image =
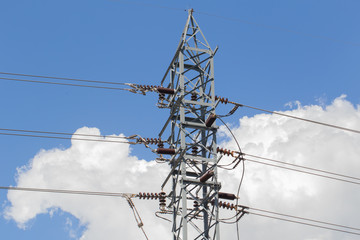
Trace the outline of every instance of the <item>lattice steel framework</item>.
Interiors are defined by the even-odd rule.
[[[218,196],[220,185],[217,179],[217,156],[216,152],[217,144],[216,136],[217,128],[215,121],[215,112],[214,65],[213,58],[217,49],[212,50],[193,16],[193,11],[189,9],[189,15],[174,57],[161,82],[161,86],[175,90],[175,93],[167,96],[160,94],[159,107],[170,108],[170,115],[159,135],[162,139],[166,139],[174,153],[169,160],[171,171],[162,185],[162,189],[172,182],[170,193],[166,196],[170,202],[161,210],[172,214],[172,231],[174,240],[180,239],[184,240],[193,239],[211,239],[220,240]],[[170,130],[170,136],[164,136]]]

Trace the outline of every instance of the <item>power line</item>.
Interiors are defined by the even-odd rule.
[[[244,153],[240,150],[239,152],[225,149],[220,149],[217,151],[228,156],[232,155],[235,159],[239,159],[238,161],[244,161],[244,160],[263,164],[276,167],[283,168],[289,170],[296,171],[308,174],[346,182],[360,185],[360,183],[323,175],[286,167],[276,165],[262,162],[250,159],[244,158],[242,157],[247,155],[253,157],[275,162],[280,163],[291,165],[291,166],[302,167],[298,165],[285,163],[283,162],[267,158],[265,158],[254,155]],[[331,226],[345,228],[360,231],[360,228],[349,227],[347,226],[316,220],[285,214],[275,212],[261,209],[257,208],[247,208],[253,210],[262,212],[269,213],[285,217],[298,219],[300,220],[312,222],[316,223],[325,224]],[[286,221],[320,228],[347,233],[351,234],[360,235],[360,233],[353,232],[335,228],[322,226],[315,224],[298,221],[261,214],[247,211],[245,212],[255,215]],[[339,176],[346,177],[359,180],[359,178],[352,177],[344,175],[321,170],[318,171]],[[309,170],[317,171],[317,169],[313,168],[303,167]],[[222,121],[221,116],[219,119],[224,123],[226,127],[227,127],[223,120]],[[234,156],[234,153],[238,154],[238,157]],[[238,220],[234,223],[238,224]],[[231,162],[235,164],[235,161]],[[234,135],[232,136],[236,139]],[[236,207],[238,204],[236,202]],[[234,217],[238,216],[236,214]]]
[[[278,115],[286,117],[304,121],[312,123],[321,125],[338,129],[351,132],[360,134],[360,131],[358,130],[347,128],[340,126],[326,123],[309,119],[298,117],[291,115],[282,113],[275,111],[268,110],[243,104],[231,101],[223,101],[221,102],[230,103],[236,105],[240,107],[244,107],[256,110]]]
[[[103,81],[89,80],[74,78],[67,78],[50,76],[36,75],[17,73],[0,72],[0,74],[21,77],[30,77],[35,79],[11,78],[7,77],[0,77],[0,80],[7,81],[12,81],[32,83],[45,84],[60,85],[67,86],[80,87],[93,88],[113,90],[119,90],[128,91],[134,93],[138,93],[143,95],[147,92],[161,92],[160,86],[147,85],[142,85],[131,83],[125,83],[115,82]],[[43,81],[46,80],[51,79],[67,81],[83,82],[95,84],[106,84],[103,86],[99,85],[91,85],[81,84],[69,83],[49,81]],[[130,88],[113,87],[105,86],[107,84],[118,85],[128,86]],[[41,80],[35,80],[36,78]],[[163,90],[169,90],[167,89],[163,89]]]
[[[44,131],[31,130],[19,129],[0,128],[0,131],[8,131],[23,132],[38,133],[47,134],[64,135],[73,136],[77,136],[96,137],[103,137],[110,138],[129,139],[133,139],[138,135],[129,136],[131,137],[115,136],[105,136],[89,134],[68,133],[64,132],[60,132]]]
[[[260,111],[266,112],[272,114],[274,114],[291,118],[308,122],[321,125],[330,127],[359,134],[360,132],[359,130],[352,129],[339,126],[318,121],[313,120],[294,116],[292,115],[281,113],[276,111],[272,111],[260,108],[242,104],[237,102],[227,101],[228,102],[240,107],[245,107]],[[0,77],[0,80],[13,81],[27,82],[34,83],[48,84],[61,85],[79,87],[96,88],[114,90],[122,90],[129,91],[135,93],[138,91],[134,89],[130,89],[113,87],[98,86],[90,85],[75,84],[67,83],[51,82],[34,80],[24,79],[6,78]],[[47,78],[63,79],[65,78],[60,78],[47,76]],[[19,75],[31,76],[35,76],[37,75],[16,74]],[[68,81],[71,78],[67,78]],[[102,82],[105,83],[110,83],[108,82]],[[16,75],[14,74],[16,73],[11,73],[12,74]],[[82,80],[85,81],[89,81],[87,80]],[[100,81],[96,81],[94,82],[98,82]],[[117,84],[121,84],[123,83],[119,83]]]
[[[91,80],[75,78],[68,78],[51,76],[37,75],[26,74],[18,73],[0,72],[0,74],[5,75],[21,76],[37,78],[55,79],[58,80],[75,81],[80,82],[97,83],[104,84],[123,85],[128,85],[128,83],[112,82],[107,81]]]
[[[51,189],[47,188],[47,189],[42,188],[38,188],[18,187],[12,187],[0,186],[0,189],[4,190],[21,191],[40,192],[52,193],[69,194],[88,195],[102,196],[117,197],[134,197],[137,195],[135,194],[126,193],[114,192],[105,192],[85,191],[79,190]]]
[[[87,87],[109,89],[124,90],[131,91],[130,89],[116,88],[109,87],[95,86],[76,84],[52,82],[49,82],[33,80],[16,79],[10,78],[0,78],[0,79],[12,81],[20,81],[27,82],[42,83],[53,84],[73,86],[82,87]],[[82,192],[83,193],[78,193],[79,191],[67,190],[45,189],[40,189],[34,190],[37,188],[27,188],[27,190],[23,190],[24,188],[9,189],[12,187],[5,187],[9,190],[17,190],[30,191],[47,192],[76,194],[86,194]],[[37,137],[53,138],[64,139],[80,140],[91,141],[101,141],[99,140],[91,139],[68,138],[62,137],[46,136],[27,134],[4,133],[0,133],[0,134],[7,135]],[[133,212],[139,226],[140,228],[140,222],[142,225],[141,218],[138,222],[137,216],[141,217],[137,214],[136,208],[133,208]],[[62,133],[34,131],[32,132],[36,133],[57,134],[62,134]],[[111,141],[101,140],[103,142],[115,142],[119,143],[119,141]],[[26,77],[40,77],[42,76],[28,75]],[[242,178],[238,190],[238,196],[240,189]],[[99,195],[101,194],[87,194],[85,195]],[[111,196],[113,195],[100,195],[102,196]],[[130,207],[132,207],[131,202],[129,200]],[[127,197],[125,195],[117,197]],[[75,81],[69,79],[62,79],[66,80]],[[18,130],[21,132],[26,130]],[[176,194],[175,190],[172,194]],[[94,193],[100,193],[98,192],[91,192]],[[128,141],[123,143],[129,143]],[[241,152],[240,146],[239,151]],[[9,131],[8,129],[4,131]],[[55,78],[59,80],[59,78]],[[235,137],[235,141],[237,141],[236,139]],[[146,235],[144,231],[145,237]],[[205,210],[204,213],[205,216]],[[88,80],[83,80],[86,81]],[[101,82],[104,83],[106,82]],[[244,165],[244,160],[243,163]],[[175,215],[175,210],[174,213]],[[177,210],[176,213],[177,215]]]
[[[11,81],[25,82],[32,83],[49,84],[56,85],[60,85],[78,87],[94,88],[101,89],[116,90],[120,90],[131,91],[132,89],[121,88],[113,87],[98,86],[92,85],[74,84],[68,83],[52,82],[46,81],[42,81],[25,79],[7,78],[0,77],[0,80]]]
[[[360,133],[360,131],[358,130],[347,128],[335,125],[317,121],[309,119],[297,117],[292,115],[284,114],[276,111],[272,111],[255,107],[250,106],[241,104],[237,104],[241,107],[245,107],[269,113],[287,117],[295,119],[309,122],[321,125],[339,129],[356,133]]]
[[[257,208],[250,207],[248,208],[257,211],[273,214],[285,217],[294,218],[302,220],[314,222],[322,224],[324,224],[332,226],[344,228],[360,231],[360,228],[350,227],[348,226],[331,223],[317,220],[295,216],[294,215],[284,214],[276,212],[266,210]]]
[[[39,192],[48,193],[68,194],[83,195],[97,196],[118,197],[125,198],[129,204],[130,207],[134,215],[134,217],[137,223],[137,225],[142,231],[146,238],[147,240],[148,238],[143,227],[143,223],[139,213],[134,204],[131,198],[136,197],[137,197],[137,194],[128,193],[112,192],[101,192],[89,191],[75,190],[53,189],[34,188],[20,187],[10,187],[0,186],[0,189],[4,190],[19,191]]]
[[[339,229],[327,227],[319,225],[307,223],[299,221],[292,220],[278,217],[270,216],[268,215],[251,212],[247,212],[250,214],[265,217],[274,219],[279,220],[295,223],[305,225],[319,228],[336,231],[350,234],[359,235],[360,235],[360,233],[353,232]]]
[[[103,192],[93,191],[73,190],[41,188],[17,187],[12,187],[0,186],[0,189],[5,190],[18,191],[41,192],[49,193],[70,194],[82,195],[101,196],[116,197],[129,198],[136,197],[137,194],[126,193],[114,192]],[[326,222],[305,218],[284,214],[274,212],[256,208],[248,208],[254,210],[278,215],[288,217],[324,224],[334,226],[351,229],[356,230],[360,230],[359,228],[350,227],[342,225]],[[312,226],[323,228],[336,231],[344,232],[352,234],[360,235],[359,233],[350,232],[337,229],[330,228],[312,224],[285,219],[274,217],[267,215],[260,214],[252,212],[249,212],[250,214],[262,216],[282,220],[302,224]]]
[[[265,165],[284,169],[298,172],[302,173],[316,176],[330,179],[349,183],[360,185],[360,181],[355,181],[339,178],[338,177],[348,178],[349,179],[360,180],[360,178],[350,176],[322,170],[289,163],[272,159],[249,154],[245,153],[242,153],[225,149],[219,149],[218,153],[219,152],[222,154],[228,155],[230,154],[235,160],[229,164],[225,165],[219,165],[219,167],[229,170],[231,170],[235,168],[239,162],[240,161],[245,160],[249,162],[253,162]],[[255,160],[247,158],[244,158],[244,156],[248,156],[277,163],[288,165],[294,167],[301,168],[317,172],[325,173],[330,175],[339,176],[337,177],[327,176],[327,175],[315,173],[308,171],[291,168],[268,163]],[[229,166],[231,165],[234,164],[234,167],[230,169],[223,167],[225,166]],[[234,156],[233,154],[235,153],[239,155],[240,156]]]
[[[242,173],[240,181],[238,187],[237,192],[236,205],[238,205],[239,198],[241,188],[245,174],[245,164],[243,160],[242,162]],[[237,139],[234,134],[228,126],[222,119],[221,117],[217,118],[223,123],[228,130],[232,136],[238,147],[239,151],[239,156],[241,156],[240,154],[242,153],[240,145]],[[239,232],[239,228],[238,221],[236,222],[237,238],[238,240],[240,239]],[[235,217],[237,215],[236,213]],[[240,160],[241,162],[241,159]]]
[[[96,88],[114,90],[123,90],[132,92],[137,93],[141,87],[140,85],[125,83],[110,82],[102,81],[88,80],[72,78],[65,78],[49,76],[34,75],[15,73],[0,72],[0,74],[14,75],[19,76],[24,76],[41,78],[56,79],[61,80],[76,81],[96,83],[110,84],[127,85],[133,87],[132,89],[112,87],[99,86],[67,83],[53,82],[43,81],[24,79],[10,78],[6,78],[0,77],[0,80],[13,81],[27,82],[32,83],[49,84],[70,86],[79,87]],[[309,122],[338,129],[355,133],[360,133],[360,131],[358,130],[343,127],[309,119],[298,117],[291,115],[269,110],[264,109],[243,104],[231,101],[227,101],[224,103],[231,103],[239,107],[245,107],[256,110],[287,117],[295,119]],[[234,108],[232,115],[236,110]],[[145,91],[142,88],[141,92]]]
[[[58,139],[69,140],[89,141],[96,142],[100,142],[117,143],[134,144],[135,144],[134,142],[122,141],[115,141],[109,140],[103,139],[105,140],[99,139],[89,139],[64,137],[51,136],[39,135],[25,134],[7,133],[0,133],[0,135],[15,136],[29,137],[40,138]]]
[[[294,169],[286,167],[276,165],[262,162],[254,160],[248,159],[245,160],[248,161],[262,164],[275,167],[282,168],[288,170],[299,172],[311,175],[322,177],[334,180],[350,183],[358,185],[360,185],[360,182],[356,182],[343,179],[332,177],[324,175],[313,173],[301,170]]]
[[[102,142],[116,143],[135,144],[142,144],[149,148],[153,150],[149,145],[163,143],[168,142],[162,140],[159,138],[144,138],[139,135],[135,134],[130,136],[106,136],[90,134],[83,134],[59,132],[42,131],[30,130],[18,129],[0,128],[0,131],[9,131],[22,132],[19,133],[0,132],[0,135],[15,136],[27,137],[44,138],[56,139],[73,140],[85,141]],[[73,137],[65,137],[46,135],[22,134],[24,133],[31,133],[40,134],[38,133],[47,134],[71,136]],[[90,137],[101,138],[99,139],[77,138],[72,136]],[[107,140],[107,138],[113,139],[134,140],[133,142],[129,141]]]
[[[342,174],[332,172],[319,169],[303,166],[301,165],[293,164],[281,161],[268,158],[258,156],[246,153],[243,153],[243,154],[251,157],[258,158],[260,159],[269,161],[283,164],[291,166],[297,167],[314,171],[325,173],[341,177],[343,177],[351,179],[360,180],[360,178],[356,177],[354,177]],[[250,159],[245,159],[248,160]]]

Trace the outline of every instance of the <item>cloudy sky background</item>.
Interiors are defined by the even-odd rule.
[[[178,10],[192,7],[200,12],[195,16],[211,45],[220,47],[215,63],[217,93],[243,103],[360,130],[359,93],[359,57],[360,35],[357,29],[359,3],[352,1],[310,1],[278,2],[250,1],[221,3],[200,1],[184,3],[151,2],[167,8],[116,1],[76,1],[49,2],[40,1],[1,3],[1,28],[4,34],[0,41],[2,71],[145,84],[158,84],[173,54],[186,18],[186,12]],[[151,161],[156,157],[145,148],[123,144],[76,141],[69,141],[0,136],[1,186],[13,186],[117,192],[158,192],[168,167]],[[119,136],[139,134],[145,137],[155,137],[169,112],[155,108],[156,95],[142,96],[124,92],[3,82],[0,88],[1,128],[10,128]],[[6,239],[117,239],[144,239],[134,220],[127,202],[121,198],[1,191],[0,198],[2,205],[0,229]],[[283,117],[242,109],[226,120],[238,139],[244,152],[293,163],[358,177],[360,135]],[[245,176],[241,191],[241,205],[356,227],[360,194],[358,185],[321,178],[246,161]],[[357,239],[357,236],[249,215],[240,220],[241,239],[285,238],[298,239]],[[153,216],[159,203],[135,199],[134,203],[138,208],[150,239],[168,239],[171,225]],[[241,166],[235,170],[219,172],[224,191],[235,192],[241,176]],[[223,126],[220,132],[220,146],[236,150],[236,144]],[[221,225],[223,239],[236,239],[234,226]],[[219,112],[227,112],[230,107],[220,105]],[[218,14],[221,18],[207,15],[203,13]],[[221,210],[225,217],[227,210]]]

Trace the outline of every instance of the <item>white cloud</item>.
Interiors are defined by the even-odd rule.
[[[160,182],[167,170],[163,165],[158,165],[154,162],[147,162],[131,155],[129,144],[105,143],[73,140],[71,148],[63,149],[41,150],[31,161],[28,166],[18,168],[18,186],[28,187],[98,191],[119,192],[136,192],[140,190],[152,192],[159,192]],[[25,227],[27,222],[41,213],[50,213],[53,208],[58,208],[73,215],[80,220],[80,224],[87,225],[87,229],[81,239],[118,239],[121,235],[128,239],[142,239],[142,233],[138,228],[126,200],[119,198],[40,193],[16,192],[8,192],[8,198],[12,205],[6,212],[6,217],[15,220],[20,227]],[[152,211],[158,207],[155,200],[151,209],[144,208],[144,203],[140,201],[134,202],[140,210],[145,224],[145,229],[155,228],[157,222]],[[100,135],[99,129],[93,128],[84,128],[77,130],[76,134],[87,134]],[[152,236],[164,236],[155,231]]]
[[[232,128],[242,147],[243,152],[250,154],[272,158],[290,163],[312,167],[359,177],[360,161],[360,135],[353,133],[280,116],[265,114],[260,114],[250,118],[241,118],[238,128]],[[283,213],[306,217],[330,222],[359,227],[356,220],[360,210],[357,206],[360,198],[360,186],[312,176],[250,162],[246,162],[245,178],[241,193],[242,202],[246,205]],[[254,216],[246,216],[242,221],[242,237],[246,239],[259,239],[264,236],[268,239],[276,239],[280,237],[286,239],[355,239],[357,236],[344,234],[340,235],[334,232],[288,223],[284,224],[275,220],[269,220]],[[316,105],[310,106],[302,106],[298,103],[298,108],[284,113],[355,129],[360,129],[360,110],[345,99],[345,95],[334,100],[332,104],[324,108]],[[229,191],[234,191],[234,183],[240,179],[239,174],[222,174],[223,182],[229,183]],[[236,149],[236,143],[232,141],[222,143],[228,148]]]
[[[168,171],[168,167],[154,162],[147,162],[131,155],[129,145],[78,141],[73,140],[71,148],[63,149],[41,150],[27,166],[18,169],[18,186],[29,187],[102,191],[135,192],[139,191],[158,192],[160,184]],[[253,117],[242,117],[239,127],[232,128],[239,141],[244,152],[331,171],[357,176],[360,168],[360,135],[270,114],[260,114]],[[241,203],[245,205],[347,225],[356,225],[360,211],[357,205],[360,200],[360,186],[320,178],[254,163],[247,162],[245,176],[241,192]],[[125,199],[106,197],[75,196],[58,194],[8,192],[8,198],[11,204],[6,211],[6,217],[15,220],[21,228],[29,221],[42,213],[51,213],[52,209],[58,208],[75,216],[86,228],[81,240],[106,239],[144,239],[133,218]],[[355,239],[354,236],[263,218],[247,214],[240,222],[241,239],[309,239]],[[302,106],[297,102],[297,108],[284,113],[356,129],[360,129],[360,110],[341,96],[328,106]],[[151,239],[169,239],[171,225],[156,218],[153,211],[158,207],[157,201],[148,201],[134,200],[145,223],[145,229]],[[220,171],[220,178],[224,191],[235,193],[241,174],[240,166],[235,171]],[[221,225],[221,235],[223,239],[236,239],[235,226]],[[101,134],[97,128],[80,128],[76,133]],[[221,143],[224,148],[236,149],[235,141],[231,140]],[[222,215],[226,215],[228,210],[221,209]]]

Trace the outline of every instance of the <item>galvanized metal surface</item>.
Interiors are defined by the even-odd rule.
[[[213,58],[216,52],[212,50],[192,14],[192,10],[189,10],[188,18],[176,52],[161,82],[162,87],[175,90],[166,96],[162,95],[159,101],[159,107],[170,109],[170,116],[158,136],[170,145],[168,149],[173,149],[174,156],[169,160],[170,171],[161,188],[166,188],[171,181],[170,192],[167,196],[169,202],[162,213],[172,214],[172,232],[174,240],[203,239],[220,240],[219,221],[219,190],[221,186],[217,177],[217,144],[216,135],[217,129],[215,115],[216,102],[214,84],[214,65]],[[210,115],[211,124],[205,124]]]

